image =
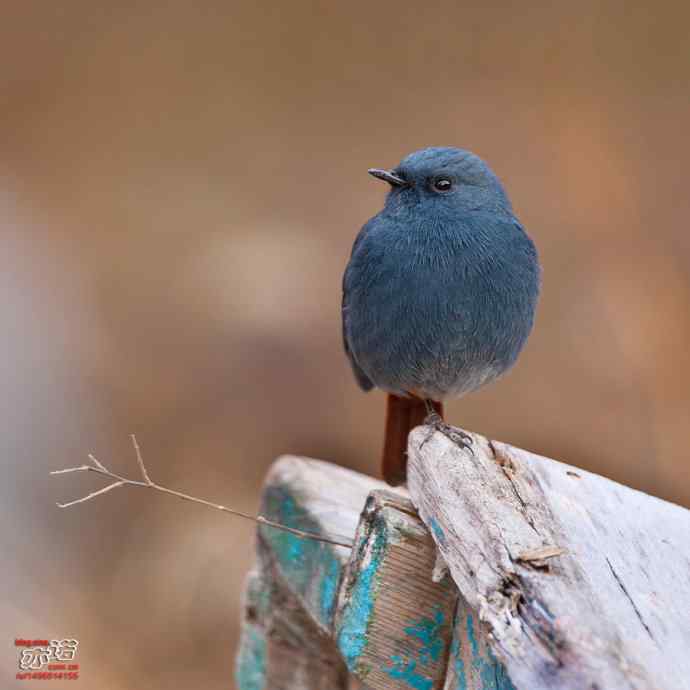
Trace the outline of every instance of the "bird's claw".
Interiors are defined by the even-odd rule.
[[[474,456],[473,443],[473,438],[468,434],[459,428],[444,424],[445,429],[439,429],[446,437],[462,449],[468,450]]]
[[[467,450],[474,456],[473,443],[473,437],[461,429],[453,426],[444,422],[440,415],[435,412],[431,412],[425,419],[424,424],[439,432],[446,436],[449,440],[461,448]]]

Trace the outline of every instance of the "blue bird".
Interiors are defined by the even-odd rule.
[[[407,435],[412,428],[426,420],[447,432],[453,428],[442,423],[442,401],[461,396],[497,379],[514,364],[532,329],[540,286],[540,264],[534,244],[516,217],[502,183],[481,158],[467,151],[449,147],[435,147],[413,152],[392,170],[372,169],[368,173],[390,185],[383,209],[363,226],[355,241],[343,281],[342,315],[344,346],[358,384],[365,392],[376,387],[388,393],[383,475],[391,485],[405,481]],[[455,429],[455,438],[466,444],[470,437]]]

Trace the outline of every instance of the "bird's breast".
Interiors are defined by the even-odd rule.
[[[407,232],[372,234],[353,257],[347,275],[347,339],[357,362],[376,385],[388,391],[419,390],[435,393],[436,399],[473,390],[499,375],[513,364],[531,329],[538,290],[538,265],[531,240],[522,231],[517,232],[506,226],[503,232],[488,233],[479,228],[472,237],[438,228],[408,228]]]

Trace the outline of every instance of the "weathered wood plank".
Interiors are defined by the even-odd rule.
[[[239,690],[346,690],[348,686],[347,670],[331,637],[320,630],[314,621],[268,565],[264,564],[259,570],[249,575],[245,597],[245,612],[241,641],[236,664],[236,683]]]
[[[276,587],[271,602],[271,613],[267,639],[266,690],[346,690],[348,683],[348,673],[331,635],[325,633],[315,625],[312,618],[290,592],[280,587]]]
[[[443,685],[451,637],[453,614],[458,591],[448,576],[436,583],[431,580],[436,556],[436,547],[409,500],[389,491],[376,491],[369,496],[358,529],[353,551],[341,589],[336,620],[336,641],[350,671],[355,674],[372,690],[440,690]]]
[[[236,665],[236,682],[239,690],[344,690],[350,685],[347,670],[333,639],[332,628],[338,589],[351,549],[307,538],[263,525],[257,531],[257,562],[255,570],[248,578],[245,590],[245,614]],[[262,499],[261,514],[267,518],[293,528],[347,542],[353,540],[362,507],[370,490],[384,486],[379,482],[327,463],[296,457],[282,457],[274,463],[266,479]]]
[[[410,436],[408,488],[424,522],[428,525],[464,600],[486,625],[494,654],[503,662],[515,686],[522,689],[650,689],[677,690],[690,687],[690,512],[584,471],[473,435],[474,453],[461,450],[445,436],[420,427]]]
[[[285,455],[274,463],[265,481],[260,514],[272,520],[288,526],[324,536],[336,537],[352,542],[361,511],[371,490],[386,487],[383,483],[337,466],[320,461]],[[268,561],[322,631],[331,632],[339,585],[351,549],[305,538],[267,526],[261,526],[258,531],[264,558]]]
[[[457,588],[448,577],[439,585],[432,583],[432,573],[437,557],[437,548],[403,490],[381,490],[382,483],[321,462],[291,457],[277,460],[266,480],[262,512],[266,517],[315,534],[354,537],[353,527],[359,520],[354,549],[342,549],[262,526],[258,534],[258,570],[248,578],[246,594],[247,604],[236,674],[240,690],[274,690],[278,687],[296,689],[318,682],[310,676],[326,677],[334,688],[341,682],[342,657],[353,671],[348,680],[350,687],[365,687],[358,675],[367,680],[366,688],[405,690],[434,689],[463,690],[508,690],[508,686],[487,684],[489,678],[503,678],[500,664],[488,653],[481,629],[468,629],[466,616],[471,614],[461,601],[462,618],[456,626],[453,647],[459,655],[446,667]],[[340,590],[337,631],[329,630],[327,613],[336,607],[328,592]],[[341,657],[333,658],[333,644],[310,628],[309,622],[336,637]],[[361,500],[372,489],[363,512],[359,515]],[[339,572],[337,585],[328,575],[335,568]],[[293,630],[293,643],[286,639],[285,630]],[[333,497],[332,506],[324,497]]]

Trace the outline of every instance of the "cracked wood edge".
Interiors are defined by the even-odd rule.
[[[690,688],[690,525],[689,511],[590,473],[472,434],[474,454],[459,448],[442,434],[420,427],[410,435],[408,486],[413,501],[431,532],[463,598],[486,626],[494,654],[502,661],[516,688],[570,690],[646,689],[675,690]]]

